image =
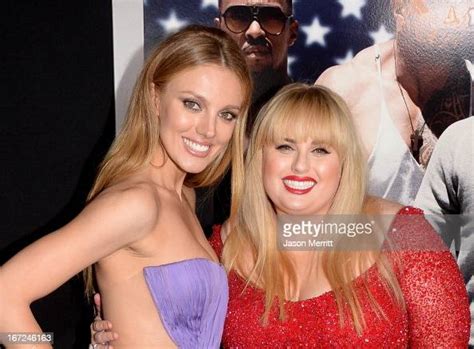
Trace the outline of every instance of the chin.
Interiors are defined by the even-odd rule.
[[[190,164],[183,164],[183,166],[180,166],[183,171],[187,173],[193,174],[197,174],[202,172],[208,167],[209,163],[204,165]]]
[[[290,215],[301,216],[313,216],[325,214],[322,212],[327,212],[326,208],[320,207],[309,207],[309,205],[300,205],[302,206],[285,207],[284,210],[285,213]]]
[[[252,74],[260,74],[269,70],[272,70],[272,68],[271,64],[268,64],[264,62],[256,62],[256,61],[252,59],[253,60],[247,60],[247,64]]]
[[[299,207],[301,206],[294,207],[296,206],[290,207],[286,206],[281,208],[280,211],[288,215],[296,215],[294,216],[303,215],[308,215],[307,210],[305,207]]]
[[[202,172],[211,165],[211,163],[215,160],[216,156],[210,155],[208,157],[199,159],[200,158],[191,158],[178,164],[178,165],[183,171],[187,173],[196,174]]]

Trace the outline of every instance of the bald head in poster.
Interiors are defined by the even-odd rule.
[[[470,0],[393,0],[393,9],[396,26],[396,53],[399,58],[399,72],[398,79],[418,106],[427,108],[430,100],[438,91],[442,91],[451,80],[458,80],[462,77],[466,80],[462,82],[468,86],[468,76],[463,59],[472,59],[474,54],[473,36],[474,32],[473,17],[474,1]],[[437,138],[448,125],[432,123],[433,130]],[[468,114],[459,110],[456,114],[459,118],[447,120],[449,124]],[[426,117],[434,118],[433,114]],[[450,86],[451,91],[454,86]]]

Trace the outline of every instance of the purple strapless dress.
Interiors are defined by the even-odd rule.
[[[228,287],[227,276],[223,266],[210,260],[202,258],[196,258],[158,266],[144,267],[144,274],[145,279],[164,327],[170,337],[179,348],[219,348],[221,340],[228,301]]]

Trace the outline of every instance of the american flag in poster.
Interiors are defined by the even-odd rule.
[[[393,37],[393,24],[390,6],[390,0],[293,0],[293,7],[295,19],[299,21],[299,34],[296,43],[291,47],[289,52],[288,69],[291,77],[297,81],[313,82],[327,67],[346,62],[361,50],[373,44],[386,41]],[[162,38],[188,24],[195,24],[214,25],[213,19],[218,16],[217,0],[144,0],[145,54]]]

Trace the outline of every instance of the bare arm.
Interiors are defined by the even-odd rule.
[[[157,216],[157,206],[156,201],[150,191],[143,188],[132,188],[121,191],[115,191],[102,194],[91,202],[74,220],[62,228],[44,237],[21,251],[0,268],[0,332],[41,332],[40,328],[29,308],[30,303],[48,294],[86,267],[145,236],[154,226]]]

